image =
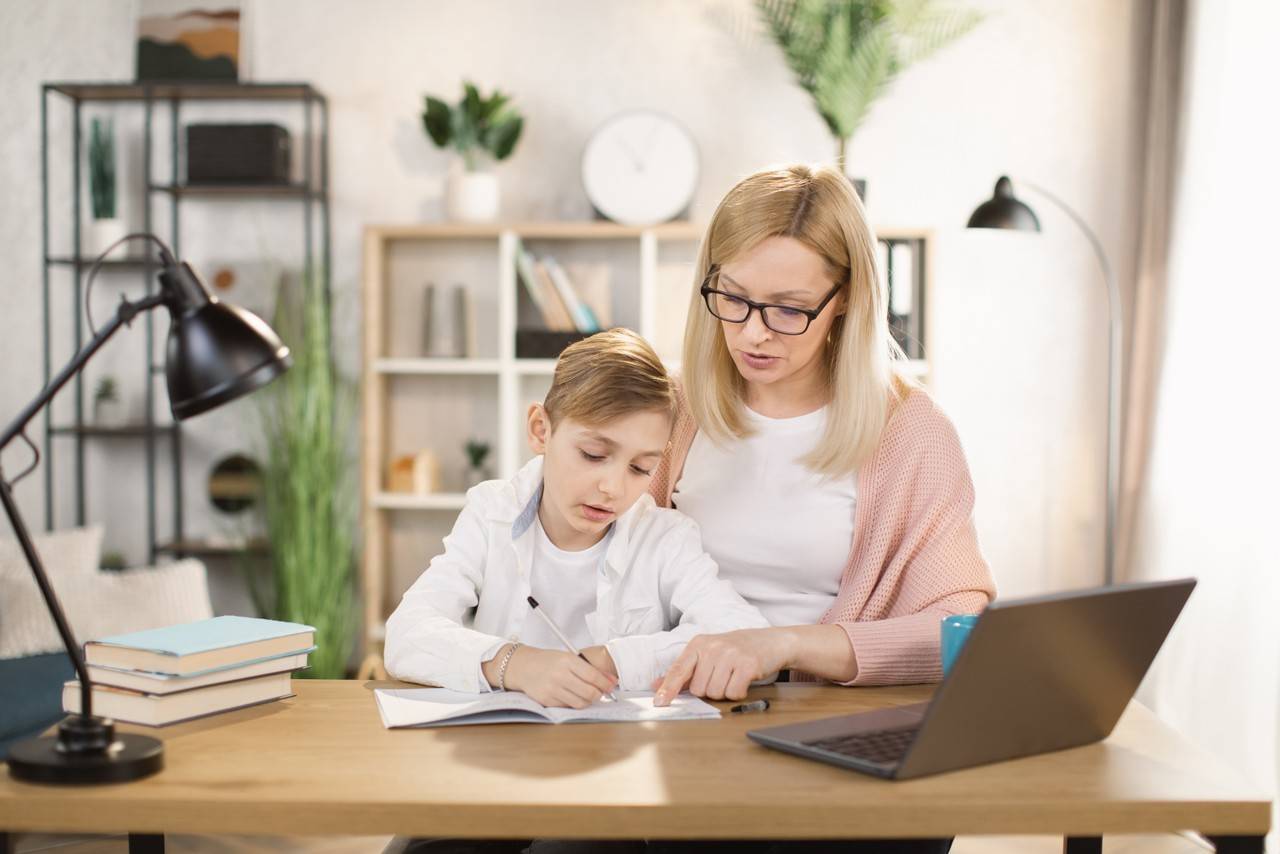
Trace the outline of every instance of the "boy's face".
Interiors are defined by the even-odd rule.
[[[544,455],[544,491],[538,515],[549,538],[562,550],[582,550],[599,541],[611,524],[638,500],[650,485],[651,476],[668,443],[672,423],[666,413],[655,411],[635,412],[598,425],[588,425],[565,417],[552,429],[544,407],[535,403],[528,412],[528,440],[532,452]]]

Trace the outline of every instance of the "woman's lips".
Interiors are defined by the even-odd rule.
[[[766,369],[771,367],[778,363],[779,357],[753,353],[745,351],[739,351],[744,362],[750,367],[757,369]]]
[[[583,515],[590,521],[597,522],[606,521],[614,516],[613,512],[607,509],[587,504],[581,505]]]

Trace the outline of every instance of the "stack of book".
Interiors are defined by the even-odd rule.
[[[85,643],[84,655],[92,688],[93,714],[144,725],[159,726],[290,697],[292,672],[306,668],[308,654],[314,650],[314,628],[302,624],[234,616],[223,616],[201,621],[106,638]],[[69,713],[81,712],[81,683],[72,680],[64,684],[63,709]]]
[[[587,264],[569,265],[575,268],[573,275],[552,256],[536,257],[522,245],[516,247],[517,274],[546,330],[590,334],[612,326],[609,274],[609,266],[601,264]]]

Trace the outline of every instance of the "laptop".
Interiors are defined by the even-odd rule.
[[[992,603],[982,614],[932,701],[750,731],[746,736],[767,747],[889,779],[906,779],[1093,743],[1109,735],[1145,675],[1196,583],[1194,579],[1123,585]]]

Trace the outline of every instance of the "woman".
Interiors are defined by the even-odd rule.
[[[716,210],[700,251],[683,352],[683,406],[667,457],[656,471],[651,492],[661,505],[674,505],[700,523],[704,546],[742,595],[768,617],[772,627],[696,637],[655,687],[661,704],[683,689],[712,699],[743,698],[751,681],[788,671],[790,679],[858,686],[930,682],[940,679],[940,620],[950,614],[980,612],[995,594],[992,578],[978,547],[972,516],[974,490],[955,429],[927,395],[897,369],[903,356],[888,332],[886,297],[875,271],[875,243],[862,206],[844,176],[834,168],[798,165],[751,175],[732,188]],[[874,850],[946,851],[950,840],[929,840]]]

